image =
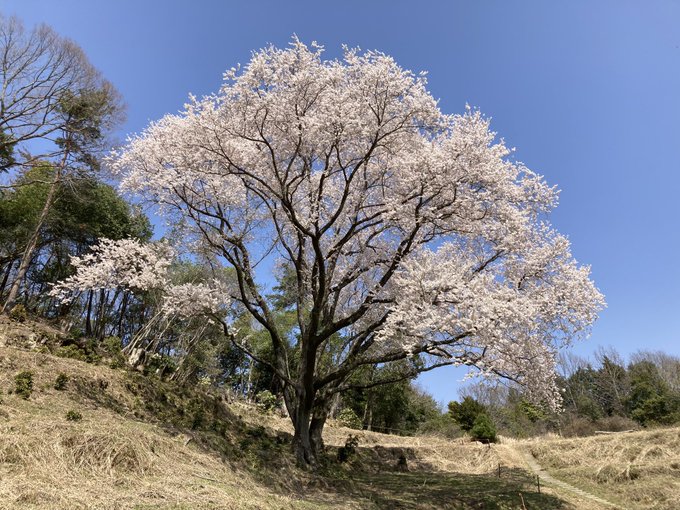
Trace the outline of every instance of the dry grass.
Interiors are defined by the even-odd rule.
[[[122,372],[81,362],[7,348],[0,348],[0,387],[2,391],[0,409],[0,508],[81,509],[167,508],[206,509],[271,509],[354,508],[353,503],[342,497],[332,500],[321,491],[303,487],[310,480],[295,475],[300,484],[297,491],[294,482],[265,484],[235,460],[231,462],[201,447],[193,431],[181,432],[134,419],[135,397],[126,390]],[[9,393],[13,386],[13,374],[20,370],[31,370],[34,375],[34,391],[28,401]],[[70,379],[65,392],[53,389],[53,380],[59,372],[67,373]],[[74,408],[83,414],[82,422],[67,421],[64,413]],[[78,392],[83,386],[89,387],[98,398]],[[304,501],[298,496],[302,488],[310,496]],[[113,411],[105,404],[115,403]],[[281,479],[290,481],[284,472]]]
[[[229,405],[209,395],[180,389],[154,379],[79,361],[34,352],[44,338],[58,333],[28,324],[19,346],[0,326],[0,343],[10,343],[12,347],[0,346],[0,508],[87,509],[295,509],[492,508],[513,510],[521,507],[520,491],[529,509],[572,509],[584,507],[566,495],[537,494],[522,460],[510,446],[484,445],[427,437],[400,437],[328,425],[325,436],[331,458],[351,433],[360,437],[358,453],[348,464],[330,463],[323,475],[313,475],[295,467],[289,448],[291,428],[289,419],[257,412],[253,407],[237,403]],[[33,394],[26,400],[13,393],[15,374],[29,370],[33,375]],[[54,388],[56,376],[62,372],[69,377],[63,392]],[[403,473],[395,468],[400,455],[407,457],[409,470]],[[68,410],[82,414],[82,421],[70,421],[65,417]],[[503,478],[497,478],[498,463],[503,465]]]
[[[623,433],[574,439],[541,439],[525,443],[537,460],[555,476],[597,494],[621,503],[625,508],[639,509],[673,510],[679,508],[680,494],[680,428],[671,428],[627,433]]]

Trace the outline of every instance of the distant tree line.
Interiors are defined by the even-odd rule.
[[[466,427],[480,414],[488,415],[501,434],[516,437],[523,437],[552,432],[567,436],[579,436],[592,434],[598,431],[619,431],[651,426],[680,424],[680,357],[662,352],[639,351],[631,356],[627,362],[615,349],[599,349],[592,360],[570,354],[561,357],[559,384],[563,391],[563,409],[558,414],[530,403],[515,388],[483,382],[469,385],[462,390],[463,401],[449,403],[450,414],[462,427]]]

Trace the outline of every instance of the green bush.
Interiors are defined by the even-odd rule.
[[[201,428],[204,424],[206,416],[203,404],[198,398],[190,400],[187,405],[185,411],[189,426],[193,430]]]
[[[26,321],[28,317],[26,309],[23,304],[16,304],[12,309],[9,314],[9,318],[13,321],[22,323]]]
[[[122,348],[121,340],[116,336],[108,336],[102,340],[102,346],[107,353],[112,355],[121,352]]]
[[[472,428],[478,416],[486,413],[486,410],[484,406],[476,400],[468,396],[466,396],[461,403],[453,401],[448,404],[449,412],[454,421],[459,424],[460,428],[465,431],[470,431]]]
[[[60,347],[55,351],[55,355],[64,358],[68,358],[77,360],[82,361],[87,361],[88,359],[86,352],[73,343],[69,345]]]
[[[23,371],[15,376],[15,393],[25,400],[29,398],[33,390],[33,373],[30,371]]]
[[[82,419],[82,415],[80,412],[73,410],[68,410],[65,416],[67,420],[70,421],[81,421]]]
[[[362,422],[355,412],[350,408],[345,408],[340,411],[337,417],[338,423],[342,426],[353,429],[360,430],[362,429]]]
[[[122,344],[120,339],[116,336],[108,336],[102,342],[103,348],[110,358],[109,367],[113,369],[121,368],[126,365],[126,360],[122,350]]]
[[[449,439],[454,439],[462,436],[461,427],[453,420],[451,416],[447,413],[430,419],[420,424],[417,433],[419,435],[443,437]]]
[[[156,374],[162,378],[166,375],[170,374],[176,371],[177,367],[176,361],[173,357],[163,354],[155,353],[147,358],[144,370],[145,375]]]
[[[270,412],[277,407],[278,400],[276,396],[272,394],[269,390],[265,390],[258,393],[255,398],[257,405],[259,410],[266,413]]]
[[[487,443],[495,443],[497,439],[496,428],[489,416],[485,414],[479,414],[475,420],[474,424],[470,431],[471,437],[475,440]]]
[[[53,386],[55,390],[61,391],[65,389],[67,384],[69,380],[69,378],[66,374],[62,373],[59,373],[55,380],[54,384]]]

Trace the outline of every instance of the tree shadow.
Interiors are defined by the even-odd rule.
[[[343,488],[352,494],[353,498],[369,501],[374,509],[482,509],[488,510],[523,509],[565,509],[571,506],[554,496],[538,492],[535,479],[525,471],[518,469],[506,469],[500,478],[491,474],[481,475],[435,471],[389,472],[370,473],[364,472],[354,472],[349,483]]]

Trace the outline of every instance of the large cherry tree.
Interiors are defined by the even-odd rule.
[[[323,48],[294,40],[288,49],[269,47],[254,54],[246,67],[228,71],[220,91],[203,99],[191,98],[182,114],[166,116],[135,137],[109,160],[124,189],[153,201],[193,249],[213,254],[236,272],[237,290],[229,297],[268,332],[274,352],[272,368],[284,388],[284,399],[295,429],[294,444],[300,462],[314,464],[322,445],[321,435],[332,397],[350,386],[352,373],[364,366],[397,362],[415,372],[450,364],[468,365],[487,375],[507,378],[525,387],[526,394],[555,406],[560,402],[554,376],[555,350],[587,332],[605,301],[590,279],[588,267],[578,265],[571,254],[568,240],[553,229],[546,216],[556,204],[558,192],[541,177],[510,158],[510,150],[490,132],[488,119],[469,107],[461,116],[444,114],[427,90],[425,77],[402,69],[386,54],[345,49],[342,60],[323,60]],[[297,323],[293,336],[282,333],[266,289],[272,277],[257,269],[259,261],[274,258],[295,276]],[[225,334],[236,335],[225,319]]]

